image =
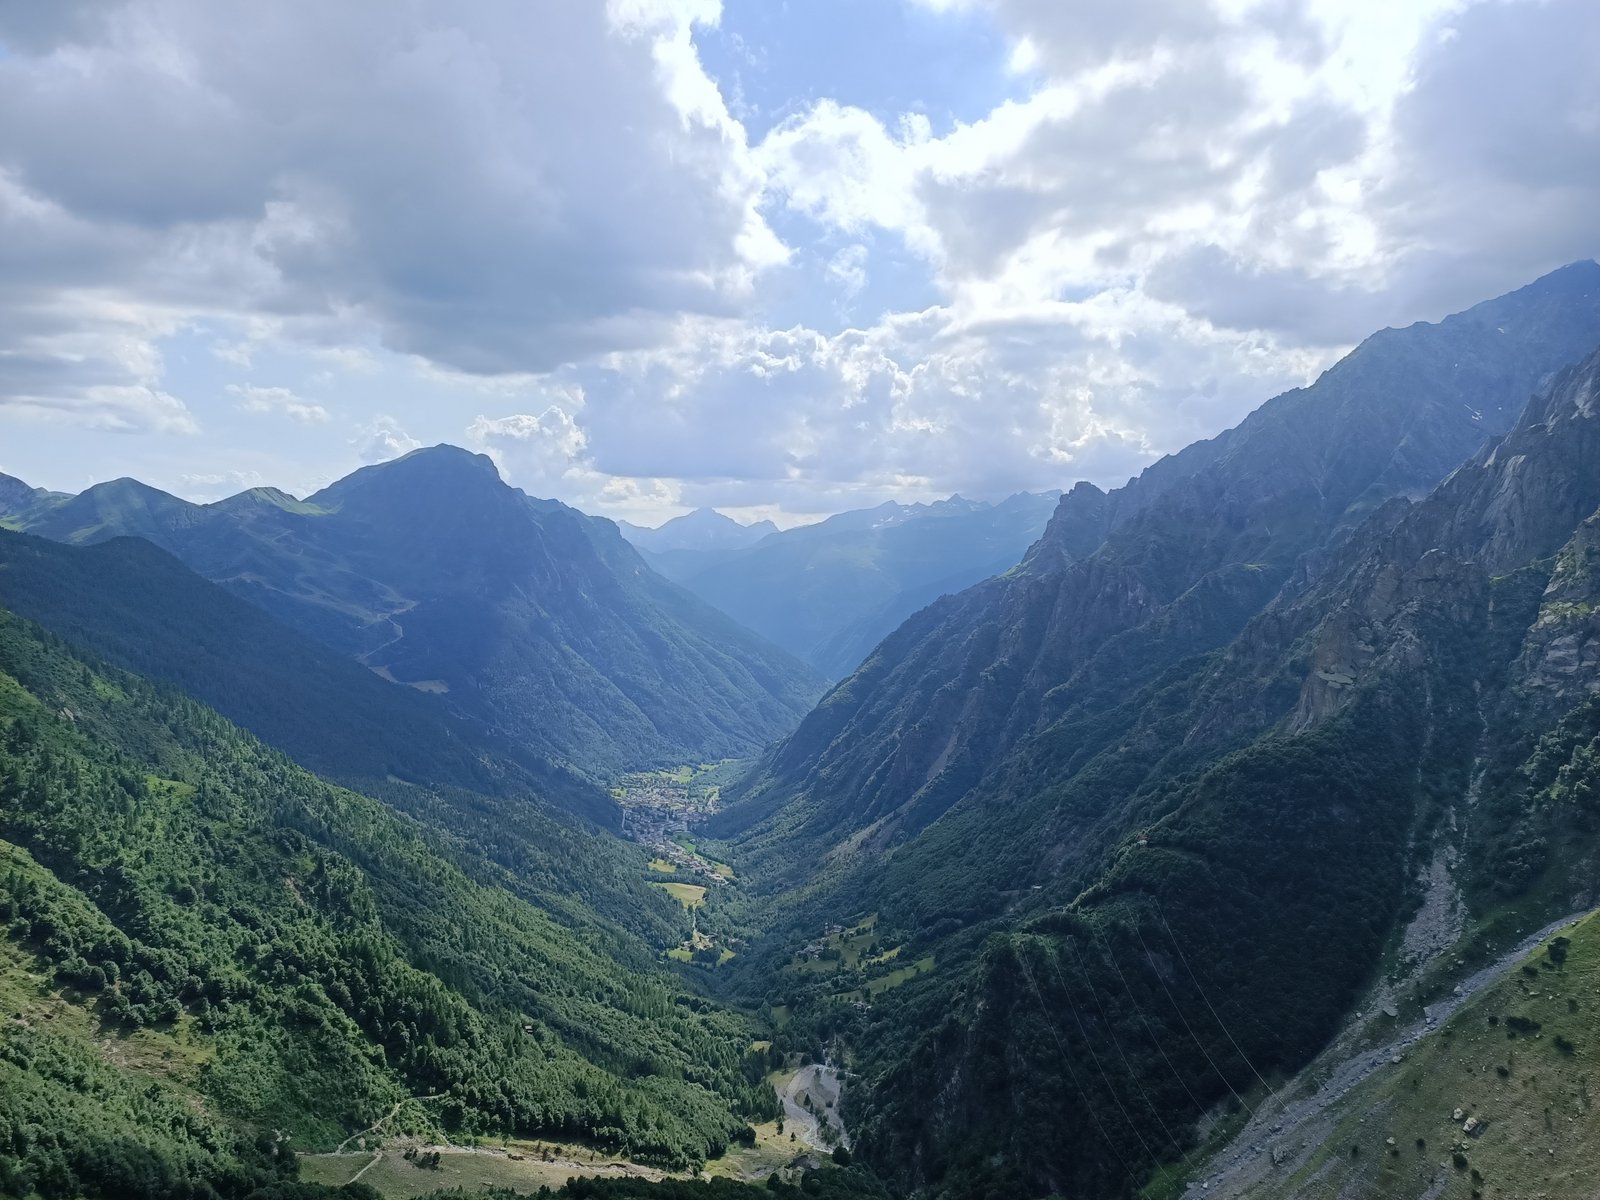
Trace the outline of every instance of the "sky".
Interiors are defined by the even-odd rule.
[[[360,466],[443,441],[491,454],[511,483],[587,510],[651,524],[699,505],[783,524],[878,503],[1119,483],[1158,457],[1229,426],[1272,394],[1304,383],[1376,328],[1439,318],[1600,250],[1600,2],[1573,0],[477,0],[449,5],[408,0],[59,0],[0,6],[0,471],[67,492],[126,474],[199,501],[267,483],[303,496]]]

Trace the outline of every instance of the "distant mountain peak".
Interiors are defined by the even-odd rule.
[[[638,548],[655,553],[663,553],[675,550],[724,550],[741,548],[777,531],[777,526],[769,519],[746,525],[712,507],[703,506],[671,519],[653,529],[622,521],[617,523],[627,540]]]
[[[497,481],[501,479],[498,468],[490,456],[447,443],[441,443],[434,446],[419,448],[389,462],[377,464],[372,470],[383,470],[403,467],[410,470],[421,468],[433,470],[465,470],[491,476]]]
[[[91,485],[82,495],[93,493],[105,495],[134,494],[153,494],[165,496],[169,494],[132,477],[123,476],[107,481]]]
[[[448,444],[440,444],[416,450],[395,459],[361,468],[307,498],[306,504],[325,506],[336,505],[365,494],[384,495],[395,489],[404,489],[415,502],[446,496],[457,496],[485,488],[511,490],[503,481],[495,464],[488,456]]]
[[[32,503],[35,496],[35,488],[21,480],[6,474],[0,473],[0,515],[14,511]]]

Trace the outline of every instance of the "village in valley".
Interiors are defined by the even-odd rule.
[[[707,892],[727,887],[735,877],[731,867],[701,853],[691,837],[690,820],[717,812],[722,787],[747,766],[741,759],[624,775],[610,791],[624,812],[622,834],[648,847],[654,854],[648,865],[654,886],[673,896],[690,917],[690,934],[682,944],[667,951],[667,957],[704,966],[718,966],[736,956],[732,948],[719,942],[699,927],[698,912],[705,904]]]
[[[746,765],[741,759],[624,775],[610,791],[624,812],[622,834],[649,847],[658,856],[651,867],[661,873],[677,873],[700,878],[709,887],[725,886],[733,877],[732,868],[699,854],[690,836],[691,819],[713,815],[718,809],[722,785]]]

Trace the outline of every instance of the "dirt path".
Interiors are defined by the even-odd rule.
[[[813,1064],[802,1068],[779,1090],[786,1125],[809,1147],[826,1153],[839,1143],[849,1148],[850,1142],[839,1115],[839,1103],[842,1096],[842,1079],[837,1069],[824,1065]],[[833,1141],[825,1141],[820,1126],[821,1116],[826,1116],[839,1136]],[[808,1110],[803,1102],[808,1095],[812,1102],[812,1109]]]
[[[376,1132],[396,1115],[400,1109],[411,1100],[426,1101],[441,1098],[442,1094],[434,1094],[425,1096],[407,1097],[397,1102],[387,1113],[371,1126],[352,1135],[336,1147],[333,1153],[337,1154],[343,1153],[348,1146],[357,1139]]]
[[[1318,1120],[1348,1092],[1442,1024],[1477,993],[1505,975],[1552,933],[1588,915],[1588,909],[1564,916],[1523,939],[1516,947],[1460,982],[1449,996],[1427,1008],[1427,1018],[1410,1026],[1387,1044],[1350,1053],[1345,1035],[1257,1109],[1254,1117],[1210,1163],[1206,1172],[1189,1186],[1202,1183],[1209,1196],[1239,1197],[1274,1171],[1273,1145],[1288,1151],[1281,1168],[1286,1170],[1320,1143]],[[1310,1092],[1289,1098],[1320,1076],[1324,1078]]]

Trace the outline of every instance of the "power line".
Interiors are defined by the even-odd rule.
[[[1264,1118],[1266,1109],[1258,1113],[1231,1084],[1227,1075],[1220,1069],[1202,1041],[1198,1037],[1187,1019],[1184,1010],[1159,970],[1154,968],[1154,955],[1144,937],[1138,923],[1136,919],[1129,923],[1147,956],[1151,960],[1154,973],[1188,1034],[1214,1072],[1232,1095],[1249,1114],[1252,1122]],[[1346,1163],[1342,1174],[1334,1181],[1321,1181],[1307,1180],[1296,1190],[1303,1194],[1307,1191],[1314,1195],[1320,1195],[1337,1200],[1341,1188],[1355,1172],[1355,1165]],[[1189,1087],[1182,1073],[1171,1060],[1160,1040],[1152,1035],[1163,1057],[1199,1111],[1204,1111],[1205,1107]],[[1115,956],[1101,940],[1102,947],[1122,980],[1136,1011],[1149,1031],[1150,1027],[1148,1020],[1136,1001],[1132,1001],[1133,994],[1126,975]],[[1186,1155],[1186,1159],[1194,1176],[1201,1177],[1206,1172],[1196,1167],[1193,1161]],[[1279,1112],[1287,1107],[1286,1101],[1274,1092],[1270,1098],[1278,1100]],[[1169,924],[1167,928],[1170,937],[1172,933]],[[1195,979],[1197,988],[1200,982]],[[1217,1023],[1222,1024],[1220,1016]]]
[[[1217,1065],[1202,1041],[1197,1036],[1191,1026],[1183,1009],[1159,969],[1153,967],[1154,973],[1168,996],[1182,1024],[1211,1067],[1237,1101],[1254,1117],[1255,1111],[1233,1086],[1228,1077]],[[1133,922],[1133,928],[1148,958],[1152,960],[1153,965],[1154,956],[1145,940],[1137,922]]]
[[[1168,923],[1158,899],[1152,895],[1151,901],[1171,940],[1180,960],[1193,980],[1205,1003],[1225,1035],[1248,1067],[1267,1091],[1269,1098],[1274,1094],[1274,1090],[1257,1069],[1234,1037],[1210,1000],[1193,969],[1190,965]]]
[[[1083,960],[1077,953],[1069,937],[1063,937],[1069,950],[1073,954],[1075,967],[1080,975],[1084,978],[1113,1048],[1122,1062],[1128,1077],[1165,1138],[1178,1152],[1188,1167],[1187,1156],[1179,1140],[1175,1137],[1141,1082],[1116,1034],[1108,1012],[1093,982],[1092,974],[1083,968]],[[1064,992],[1067,986],[1062,976],[1059,961],[1051,960]]]
[[[1075,1090],[1080,1096],[1104,1142],[1118,1162],[1126,1178],[1134,1178],[1134,1172],[1107,1131],[1087,1091],[1082,1086],[1048,1008],[1045,1003],[1031,971],[1027,964],[1025,954],[1014,947],[1019,966],[1028,982],[1052,1035]]]
[[[1207,1109],[1190,1088],[1184,1074],[1178,1070],[1168,1054],[1163,1040],[1156,1032],[1138,1001],[1117,957],[1106,942],[1099,927],[1090,923],[1090,931],[1100,948],[1102,955],[1109,960],[1117,973],[1129,1002],[1151,1041],[1193,1105],[1197,1116]],[[1191,1171],[1195,1169],[1189,1155],[1180,1148]]]
[[[1107,1091],[1150,1158],[1159,1166],[1161,1159],[1153,1153],[1138,1126],[1118,1095],[1094,1048],[1094,1044],[1088,1033],[1078,1009],[1061,975],[1052,954],[1051,960],[1061,984],[1063,995],[1077,1024],[1091,1058],[1105,1083]]]

